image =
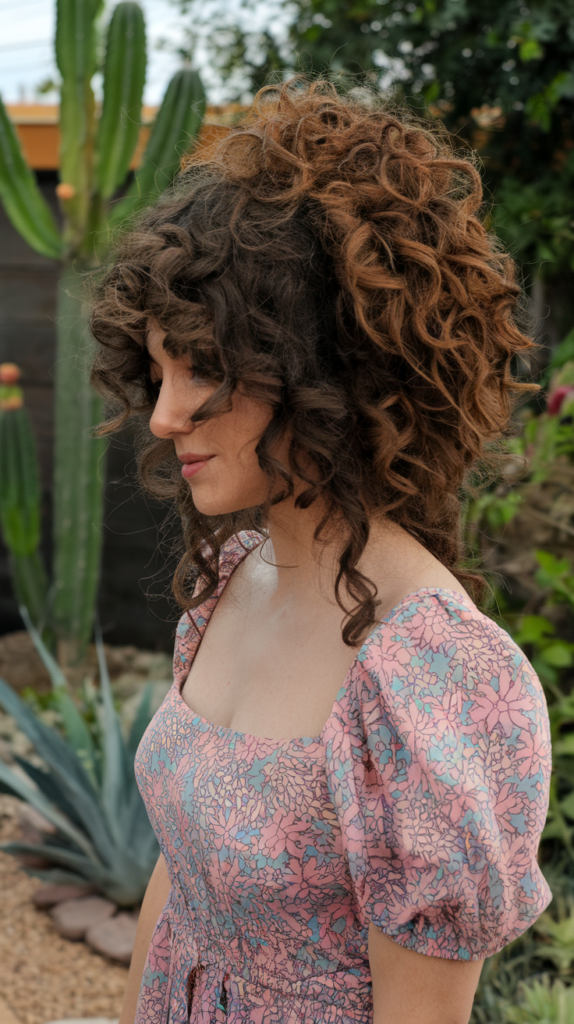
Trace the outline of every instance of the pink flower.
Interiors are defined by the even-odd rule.
[[[316,858],[311,858],[305,863],[292,858],[288,866],[291,878],[284,890],[286,896],[301,905],[311,905],[324,889],[324,883],[325,873],[318,869]],[[285,875],[287,880],[290,875]]]
[[[520,749],[515,764],[517,773],[522,780],[528,775],[535,775],[541,772],[544,776],[550,757],[550,741],[546,730],[539,729],[533,734],[528,734],[524,748]]]
[[[474,706],[471,711],[471,717],[473,721],[477,722],[484,718],[487,729],[490,733],[499,722],[506,735],[510,735],[515,727],[530,729],[530,722],[523,709],[528,706],[529,700],[520,679],[513,682],[508,670],[504,669],[500,672],[498,693],[491,687],[481,693],[476,694],[474,698]]]
[[[304,841],[302,846],[300,839],[300,833],[308,833],[309,823],[305,821],[297,820],[294,811],[286,814],[281,810],[277,810],[270,821],[266,822],[262,832],[262,836],[258,843],[258,847],[261,852],[272,859],[275,859],[286,850],[290,856],[295,856],[305,848],[308,840]]]
[[[250,839],[247,835],[243,838],[238,838],[237,833],[244,832],[246,826],[244,813],[239,816],[237,810],[223,807],[219,811],[217,819],[211,822],[214,838],[214,844],[218,850],[224,847],[240,847],[247,848],[250,844]]]
[[[559,414],[564,401],[567,397],[574,396],[574,386],[563,385],[555,389],[548,397],[547,410],[549,415],[553,416]]]

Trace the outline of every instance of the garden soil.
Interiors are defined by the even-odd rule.
[[[127,979],[127,968],[109,961],[89,949],[84,943],[65,940],[57,932],[48,914],[35,908],[31,901],[31,893],[42,883],[37,879],[28,877],[13,858],[0,851],[0,993],[20,1024],[41,1024],[58,1019],[94,1017],[118,1018]],[[19,838],[20,828],[17,812],[18,801],[9,796],[0,795],[0,843]]]

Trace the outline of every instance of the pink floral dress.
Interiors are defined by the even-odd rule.
[[[367,929],[371,921],[402,946],[433,956],[464,960],[486,958],[526,930],[547,905],[552,896],[536,862],[537,848],[547,809],[551,758],[547,712],[542,689],[528,661],[507,634],[478,610],[466,595],[450,590],[423,588],[405,599],[376,626],[356,657],[320,736],[285,741],[258,738],[209,723],[185,704],[180,691],[209,618],[233,569],[262,538],[243,532],[223,550],[219,590],[201,608],[182,617],[177,632],[174,685],[143,738],[136,760],[137,779],[169,870],[173,888],[153,935],[142,982],[136,1024],[372,1024],[372,1008]]]

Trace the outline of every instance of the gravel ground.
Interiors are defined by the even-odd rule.
[[[127,977],[127,968],[110,962],[90,950],[83,944],[68,941],[58,936],[47,913],[36,910],[29,897],[40,882],[24,873],[13,858],[0,851],[0,993],[21,1024],[41,1024],[63,1018],[103,1017],[118,1018]],[[0,843],[19,837],[19,826],[16,814],[17,801],[10,796],[0,795]]]

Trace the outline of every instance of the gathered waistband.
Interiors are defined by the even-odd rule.
[[[234,964],[203,964],[200,959],[190,970],[191,983],[187,985],[185,1015],[188,1024],[234,1024],[234,1018],[244,1020],[247,1007],[250,1024],[325,1024],[372,1024],[372,1007],[370,978],[360,978],[347,971],[291,981],[266,970],[258,965],[250,965],[249,978],[244,978],[234,970]],[[178,1008],[172,1004],[176,994],[172,992],[170,1024],[175,1021]]]
[[[291,977],[273,971],[273,961],[267,966],[212,944],[210,950],[195,948],[191,957],[189,945],[185,940],[180,944],[174,932],[171,960],[178,968],[170,980],[168,1024],[234,1024],[234,1018],[244,1020],[247,1007],[250,1024],[340,1024],[372,1024],[371,978],[368,964],[330,970],[304,977]]]

